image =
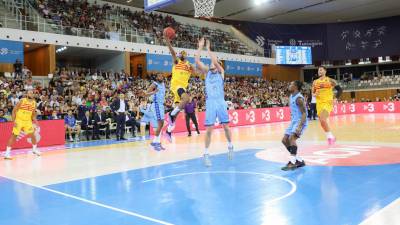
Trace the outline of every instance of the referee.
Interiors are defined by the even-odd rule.
[[[198,126],[198,124],[196,116],[197,106],[197,101],[194,99],[196,98],[191,98],[191,101],[190,101],[186,104],[184,109],[185,111],[186,126],[188,131],[188,135],[190,138],[191,134],[190,120],[192,120],[192,121],[195,126],[197,133],[200,134]]]

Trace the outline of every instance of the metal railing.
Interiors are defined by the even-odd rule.
[[[345,91],[359,90],[362,89],[400,89],[400,75],[396,75],[387,79],[386,78],[371,80],[363,80],[365,81],[359,80],[352,80],[354,81],[345,82],[341,81],[340,84]]]
[[[9,28],[33,31],[75,36],[84,37],[104,39],[127,42],[142,43],[153,45],[165,45],[162,37],[158,37],[151,33],[147,33],[139,30],[126,28],[114,31],[110,31],[91,29],[86,29],[61,25],[53,23],[49,23],[43,18],[39,16],[26,16],[18,14],[20,15],[13,16],[5,15],[0,17],[0,22],[4,28]],[[212,47],[214,51],[218,52],[249,55],[261,55],[257,52],[250,52],[245,50],[224,45],[217,45],[213,42]],[[193,49],[197,49],[197,42],[185,41],[173,41],[173,45],[177,47]],[[201,37],[195,37],[196,40]]]

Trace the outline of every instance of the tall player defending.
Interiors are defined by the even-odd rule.
[[[144,94],[148,96],[153,95],[153,102],[151,106],[154,114],[154,117],[157,121],[157,125],[158,125],[155,132],[155,136],[152,143],[151,144],[155,150],[159,151],[161,150],[165,150],[165,149],[161,144],[161,133],[164,123],[164,116],[165,112],[164,112],[165,90],[164,77],[161,73],[157,75],[156,80],[147,90]]]
[[[291,92],[290,99],[291,122],[289,126],[286,130],[282,142],[290,153],[290,159],[286,166],[281,169],[284,170],[293,170],[297,168],[305,166],[304,162],[297,154],[297,146],[296,141],[302,134],[307,126],[307,115],[304,97],[301,93],[301,89],[303,85],[301,81],[292,81],[289,87],[289,91]]]
[[[172,70],[171,84],[170,89],[174,96],[174,104],[180,103],[169,113],[169,124],[166,133],[171,142],[172,133],[171,133],[174,127],[175,118],[176,118],[178,114],[190,100],[190,96],[187,92],[187,90],[189,79],[193,71],[193,67],[187,59],[187,54],[185,51],[181,51],[178,58],[175,51],[172,46],[170,38],[164,33],[165,40],[173,58],[174,64]]]
[[[316,95],[316,104],[318,117],[322,128],[325,132],[327,137],[328,144],[331,145],[335,144],[336,139],[333,135],[328,124],[327,120],[330,113],[333,109],[334,100],[333,89],[337,90],[336,98],[340,97],[343,91],[341,87],[337,83],[334,79],[329,78],[326,74],[327,70],[325,67],[321,66],[318,69],[319,78],[313,82],[312,93]]]
[[[12,160],[11,153],[11,147],[15,142],[20,133],[22,129],[32,141],[31,141],[33,148],[32,153],[38,156],[41,154],[37,147],[36,136],[35,138],[33,123],[38,124],[36,117],[36,103],[33,97],[33,91],[27,91],[27,98],[22,98],[13,110],[12,115],[12,119],[14,122],[14,126],[12,131],[12,135],[8,141],[4,158],[5,159]]]
[[[227,104],[224,98],[224,71],[223,67],[219,64],[217,58],[214,53],[211,52],[210,47],[210,43],[207,39],[207,50],[209,55],[211,59],[211,63],[209,68],[202,63],[200,59],[201,50],[203,49],[204,45],[204,38],[200,38],[198,45],[198,49],[195,57],[195,61],[198,69],[203,72],[206,76],[205,84],[206,100],[206,113],[205,126],[207,127],[206,132],[205,144],[204,161],[205,165],[209,167],[211,164],[208,151],[211,141],[211,136],[214,124],[218,118],[224,129],[226,138],[228,142],[228,156],[231,160],[233,156],[233,146],[231,140],[231,134],[228,123],[229,123],[229,117],[227,109]]]

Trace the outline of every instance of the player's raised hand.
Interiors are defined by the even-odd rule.
[[[210,41],[208,38],[206,41],[206,48],[209,52],[210,50]]]

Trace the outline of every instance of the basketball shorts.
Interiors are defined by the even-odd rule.
[[[174,96],[174,103],[179,103],[181,101],[181,97],[182,93],[185,93],[186,92],[186,88],[185,88],[181,86],[172,85],[170,89]]]
[[[301,121],[291,121],[291,122],[285,131],[285,135],[291,136],[292,135],[296,134],[296,131]],[[305,129],[306,129],[308,124],[307,123],[306,121],[305,123],[301,129],[301,131],[300,136],[297,137],[300,137],[303,133]]]
[[[206,111],[205,126],[215,126],[213,125],[217,122],[217,118],[220,124],[225,124],[229,123],[229,116],[227,108],[227,104],[224,100],[220,102],[206,102]]]
[[[320,102],[322,103],[317,102],[316,106],[317,110],[317,115],[319,116],[321,112],[326,111],[329,115],[332,112],[333,108],[333,101],[332,103],[326,102]]]
[[[33,126],[32,121],[24,121],[16,120],[13,128],[12,133],[17,136],[23,131],[27,134],[31,134],[35,131],[34,130]]]
[[[152,110],[154,114],[154,116],[153,116],[156,121],[164,120],[165,112],[164,104],[159,103],[155,102],[153,102],[151,108],[152,106]]]
[[[67,125],[67,128],[69,128],[73,130],[76,130],[77,128],[77,126],[76,125],[72,126]]]
[[[148,124],[153,120],[154,120],[153,116],[146,116],[146,115],[142,117],[140,121],[141,124]]]

